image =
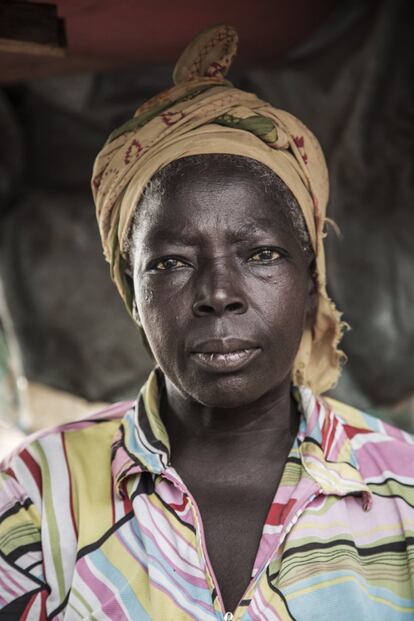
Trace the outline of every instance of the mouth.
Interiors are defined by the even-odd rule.
[[[238,370],[249,364],[251,360],[259,354],[261,348],[249,341],[239,339],[230,338],[216,340],[218,339],[203,342],[196,345],[190,355],[196,363],[207,370],[219,372],[228,372]]]

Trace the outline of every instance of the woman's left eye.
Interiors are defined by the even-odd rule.
[[[176,268],[185,266],[184,262],[178,259],[172,258],[166,258],[158,261],[154,266],[155,270],[160,271],[170,270]]]
[[[251,256],[249,257],[248,261],[255,263],[271,263],[280,258],[282,255],[280,252],[274,249],[263,249],[256,252]]]

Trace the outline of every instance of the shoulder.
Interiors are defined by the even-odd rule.
[[[95,470],[101,466],[110,467],[111,446],[120,424],[120,421],[133,404],[129,401],[115,404],[86,418],[44,430],[29,436],[7,457],[0,463],[0,478],[4,488],[12,489],[21,496],[28,495],[40,509],[41,498],[47,491],[51,493],[54,483],[61,484],[68,478],[74,478],[81,469],[87,473],[89,466]]]
[[[337,417],[341,419],[349,437],[351,438],[357,435],[363,434],[367,436],[367,441],[375,442],[375,440],[382,441],[396,441],[414,448],[414,436],[411,434],[397,427],[359,409],[334,399],[323,397],[332,409]]]
[[[372,480],[376,479],[397,478],[410,484],[414,482],[412,474],[412,465],[414,457],[414,436],[409,433],[379,419],[356,408],[330,398],[325,398],[335,415],[341,422],[346,435],[350,441],[358,462],[360,470],[364,477]]]
[[[114,513],[112,504],[111,463],[112,444],[117,436],[121,419],[131,407],[131,401],[114,405],[87,418],[46,430],[31,436],[7,458],[0,465],[0,574],[9,576],[13,587],[8,599],[0,599],[0,608],[15,600],[15,594],[22,598],[32,595],[29,606],[34,605],[33,610],[46,601],[49,593],[63,594],[69,591],[78,548],[95,541],[112,526]]]

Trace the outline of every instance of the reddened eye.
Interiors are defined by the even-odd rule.
[[[282,253],[274,249],[269,248],[265,248],[259,250],[249,257],[248,262],[253,263],[258,263],[267,264],[272,263],[281,257]]]

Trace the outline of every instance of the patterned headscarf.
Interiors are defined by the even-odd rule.
[[[344,326],[336,309],[326,292],[326,274],[323,242],[326,206],[328,198],[328,177],[326,165],[319,143],[309,129],[291,114],[273,107],[253,94],[235,88],[225,77],[237,49],[237,33],[232,27],[220,25],[200,33],[181,55],[173,74],[174,86],[156,96],[138,108],[133,118],[112,133],[95,160],[92,187],[105,257],[111,266],[111,274],[128,309],[132,314],[133,292],[130,279],[125,275],[127,247],[131,224],[140,198],[148,182],[156,172],[174,160],[193,155],[223,153],[245,156],[259,161],[275,172],[286,184],[299,203],[308,229],[315,254],[318,303],[315,325],[305,329],[294,364],[292,379],[294,384],[309,386],[318,395],[335,385],[340,373],[340,365],[344,355],[337,348]]]

